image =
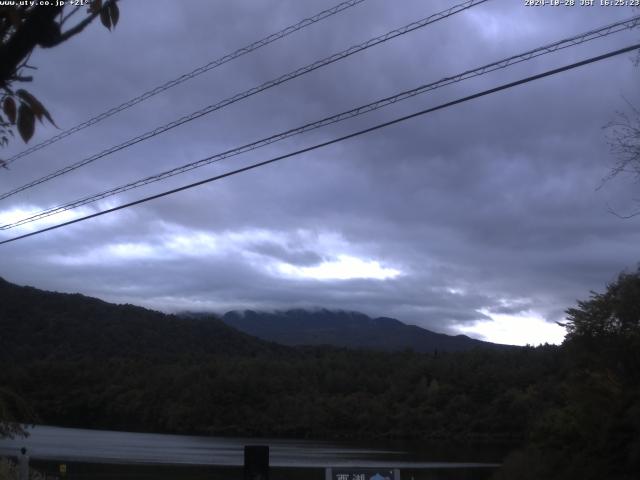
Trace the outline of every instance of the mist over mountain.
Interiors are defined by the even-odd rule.
[[[132,305],[116,305],[83,295],[43,291],[32,287],[18,286],[0,278],[0,359],[17,361],[42,360],[63,360],[121,358],[168,358],[183,356],[293,354],[286,346],[327,346],[388,351],[412,350],[423,353],[464,351],[478,347],[499,348],[503,346],[470,338],[464,335],[452,336],[433,332],[386,317],[373,318],[358,312],[319,310],[291,310],[279,312],[234,311],[226,313],[220,320],[215,314],[193,313],[170,315]]]
[[[462,351],[480,347],[489,348],[505,348],[505,346],[470,338],[464,335],[453,336],[434,332],[414,325],[407,325],[396,319],[386,317],[372,318],[362,313],[346,311],[333,311],[325,309],[311,310],[293,309],[293,310],[270,312],[259,312],[251,310],[226,312],[221,318],[226,324],[248,334],[267,340],[290,346],[301,345],[327,345],[350,348],[361,348],[388,351],[408,349],[424,353]]]

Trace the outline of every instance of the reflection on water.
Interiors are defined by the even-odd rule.
[[[493,465],[476,461],[452,461],[457,455],[433,455],[407,444],[378,444],[374,446],[364,444],[297,440],[229,438],[154,434],[73,429],[40,426],[31,430],[31,435],[26,439],[0,440],[0,455],[15,455],[23,445],[27,448],[32,459],[48,472],[55,471],[55,464],[60,461],[73,462],[74,477],[69,473],[69,480],[88,478],[182,478],[193,480],[200,478],[241,478],[244,446],[250,444],[270,445],[270,463],[274,468],[272,477],[276,479],[299,478],[302,471],[304,480],[324,479],[322,467],[383,466],[402,469],[402,479],[429,480],[459,480],[487,478]],[[121,465],[102,465],[98,468],[98,464],[128,464],[127,468]],[[493,463],[501,457],[493,457]]]

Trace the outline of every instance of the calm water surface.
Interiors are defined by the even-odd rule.
[[[245,445],[270,445],[270,464],[290,473],[305,469],[316,469],[316,475],[304,475],[305,478],[322,478],[321,469],[328,466],[338,467],[363,466],[400,468],[402,472],[416,472],[424,470],[443,473],[437,476],[413,475],[402,474],[402,478],[487,478],[487,474],[469,475],[471,471],[492,471],[501,456],[476,450],[466,453],[459,451],[457,455],[447,454],[446,449],[428,448],[423,445],[384,442],[377,444],[296,440],[206,437],[91,430],[38,426],[30,430],[30,436],[26,438],[0,440],[0,455],[15,455],[23,445],[28,449],[30,457],[48,468],[56,462],[75,462],[81,465],[106,464],[197,466],[215,466],[232,471],[243,464],[243,449]],[[462,455],[469,455],[470,461],[461,461],[458,457]],[[121,466],[117,477],[127,477]],[[182,478],[201,478],[193,475],[178,475]],[[155,472],[153,478],[168,478]]]

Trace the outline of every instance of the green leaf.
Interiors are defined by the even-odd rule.
[[[15,101],[10,97],[6,97],[3,106],[3,110],[9,120],[13,124],[15,124],[17,112]]]
[[[35,127],[35,116],[29,105],[25,103],[21,103],[18,112],[17,124],[18,130],[24,142],[26,143],[30,140],[34,133]]]
[[[21,89],[16,92],[18,96],[30,106],[33,112],[40,122],[42,120],[42,116],[46,117],[48,121],[52,124],[57,127],[50,114],[40,101],[34,96],[25,90]]]
[[[110,14],[109,9],[102,9],[100,12],[100,16],[101,22],[107,29],[111,30],[111,18]]]
[[[114,29],[115,27],[118,22],[120,13],[119,10],[118,6],[116,2],[114,2],[109,5],[109,7],[111,22]]]

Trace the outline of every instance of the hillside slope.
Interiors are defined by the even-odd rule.
[[[285,347],[270,344],[235,330],[212,316],[197,318],[184,318],[130,305],[116,305],[78,294],[66,294],[19,286],[0,279],[0,361],[67,360],[119,358],[144,358],[157,359],[187,356],[196,357],[212,355],[246,355],[269,354],[288,351]]]

